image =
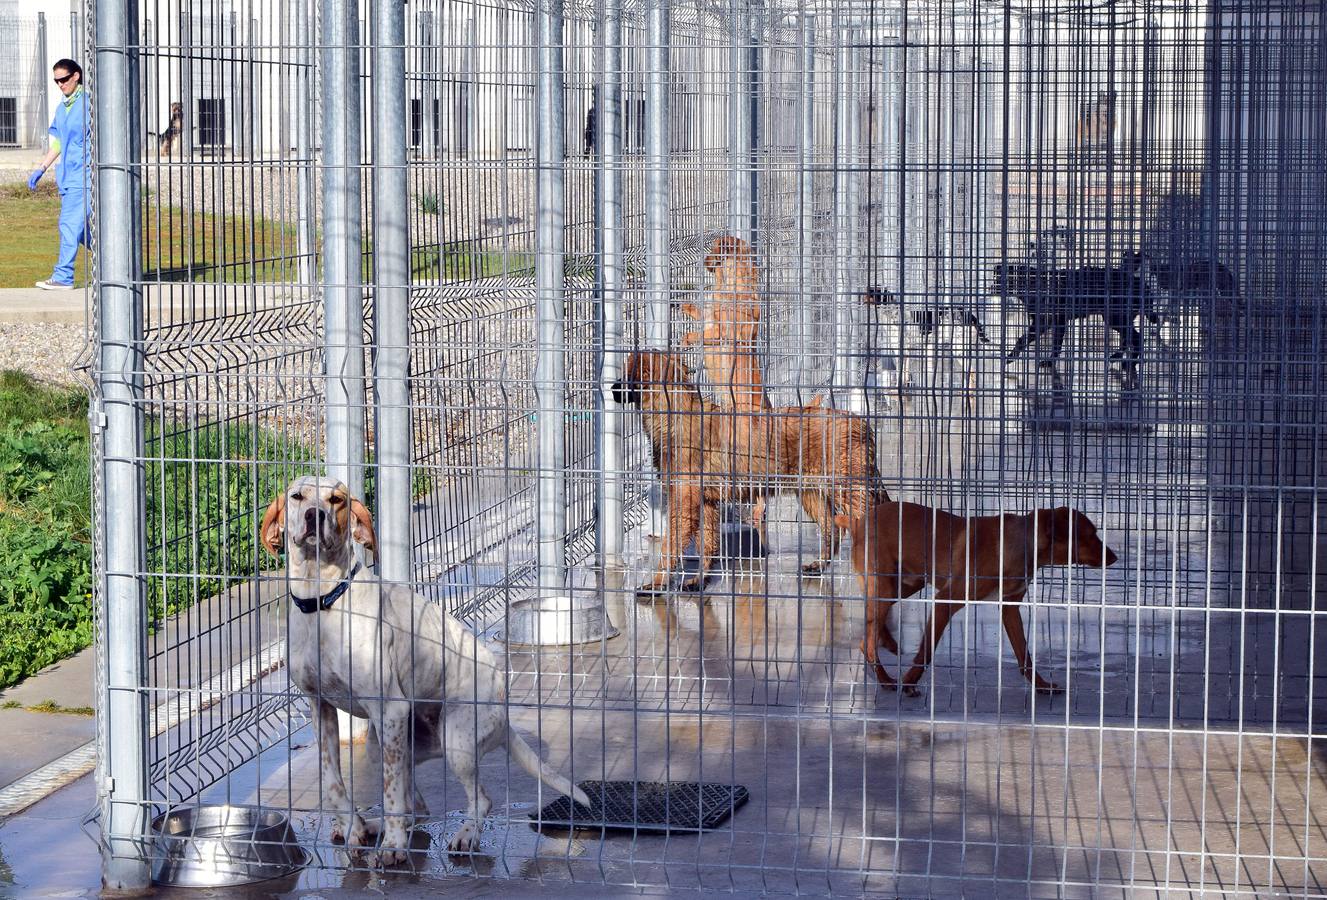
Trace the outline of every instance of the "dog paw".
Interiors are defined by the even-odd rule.
[[[1058,695],[1064,693],[1064,689],[1056,683],[1052,682],[1043,682],[1036,686],[1036,692],[1047,695]]]
[[[814,576],[824,574],[826,567],[826,563],[822,560],[818,560],[802,565],[800,570],[803,575]]]
[[[351,818],[337,817],[334,821],[331,833],[332,842],[353,847],[363,846],[367,841],[366,839],[369,835],[366,823],[358,815]]]
[[[900,684],[897,689],[905,696],[911,698],[916,698],[921,696],[921,691],[915,684]]]
[[[454,853],[472,853],[479,849],[480,837],[480,828],[476,822],[466,822],[451,839],[448,844],[448,851]]]
[[[384,867],[399,865],[407,862],[408,856],[409,835],[401,828],[390,828],[383,832],[379,847],[376,853],[376,865]]]
[[[680,583],[679,588],[680,592],[694,593],[702,592],[705,582],[705,578],[698,576],[694,576],[686,578]]]

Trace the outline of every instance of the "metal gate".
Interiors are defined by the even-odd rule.
[[[1095,896],[1136,890],[1322,896],[1327,862],[1314,789],[1322,790],[1319,637],[1324,304],[1327,287],[1327,10],[1321,2],[904,3],[653,0],[187,2],[145,5],[97,0],[94,13],[96,483],[101,819],[108,884],[141,886],[174,845],[153,835],[154,820],[205,803],[287,815],[310,863],[291,883],[320,886],[378,861],[334,841],[328,772],[286,639],[293,581],[257,541],[263,512],[296,475],[327,474],[372,511],[378,544],[366,572],[442,606],[497,650],[505,693],[447,698],[464,709],[500,712],[573,782],[715,786],[719,823],[699,831],[674,807],[579,819],[571,834],[548,830],[552,794],[495,751],[478,768],[494,802],[475,852],[449,853],[467,793],[445,763],[396,758],[344,718],[338,757],[352,803],[367,816],[388,814],[385,784],[405,764],[433,814],[415,820],[404,870],[454,876],[822,894]],[[821,574],[805,573],[827,534],[855,527],[854,491],[924,507],[871,507],[879,529],[855,532],[878,566],[929,566],[932,585],[887,613],[900,655],[879,651],[884,673],[901,676],[926,642],[945,566],[996,567],[1022,552],[1041,567],[1025,596],[976,591],[939,641],[914,694],[883,686],[862,653],[874,639],[850,538]],[[683,337],[727,314],[705,257],[725,235],[755,247],[746,344]],[[612,625],[594,641],[545,647],[516,640],[525,599],[558,597]],[[943,516],[1021,515],[1068,506],[1084,514],[1119,561],[1092,552],[1081,521],[1038,542],[1050,514],[945,532]],[[683,522],[693,482],[707,498],[695,541],[665,587],[642,592]],[[804,447],[855,421],[870,430],[869,473]],[[754,365],[769,403],[738,411],[721,359]],[[1053,691],[1034,691],[1007,641],[1021,634]],[[737,428],[801,435],[798,453],[731,438]],[[636,351],[671,354],[668,390],[644,377]],[[685,585],[709,536],[718,550],[701,592]],[[684,433],[700,435],[699,472],[673,465]],[[672,396],[643,432],[640,390]],[[750,503],[768,500],[763,534]]]

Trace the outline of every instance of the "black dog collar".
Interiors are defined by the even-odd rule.
[[[350,574],[328,593],[314,598],[303,598],[297,597],[292,593],[291,598],[302,613],[309,614],[328,609],[348,590],[351,582],[362,567],[357,561]]]

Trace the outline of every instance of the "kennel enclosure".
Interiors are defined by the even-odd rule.
[[[95,159],[92,349],[101,830],[108,885],[141,887],[152,873],[149,821],[172,808],[216,802],[287,813],[313,861],[301,884],[330,885],[359,864],[331,840],[306,702],[282,668],[287,597],[281,565],[256,547],[257,517],[292,476],[318,470],[344,481],[375,513],[381,578],[410,586],[492,639],[521,598],[567,594],[601,601],[619,636],[569,648],[506,647],[509,715],[573,780],[741,784],[750,797],[721,828],[698,835],[598,834],[558,842],[528,827],[548,798],[494,753],[480,770],[495,799],[480,862],[442,852],[461,790],[440,761],[413,773],[435,816],[418,824],[415,868],[429,874],[803,893],[1090,895],[1135,890],[1319,896],[1324,892],[1318,609],[1327,177],[1324,4],[1283,0],[976,3],[370,0],[172,0],[154,5],[97,0],[88,11]],[[657,473],[635,411],[612,400],[626,354],[640,347],[683,352],[681,302],[707,303],[706,246],[725,233],[753,243],[762,277],[759,359],[775,407],[822,402],[867,418],[891,495],[972,516],[1070,504],[1092,516],[1123,560],[1111,569],[1044,569],[1023,607],[1029,641],[1066,693],[1034,695],[1003,651],[996,607],[974,603],[954,622],[916,699],[878,690],[860,658],[863,600],[844,552],[822,579],[799,574],[819,539],[790,496],[771,500],[768,555],[753,559],[743,507],[725,511],[723,571],[703,594],[638,599],[665,523]],[[1143,322],[1138,384],[1122,383],[1100,318],[1073,322],[1055,379],[1033,353],[1005,362],[1028,317],[1019,299],[992,293],[998,265],[1043,272],[1116,267],[1133,251],[1145,256],[1159,323]],[[343,748],[348,787],[366,811],[381,804],[381,766],[370,743]],[[917,644],[930,595],[900,605],[900,646]],[[167,154],[155,140],[181,105],[181,141]],[[713,396],[713,374],[688,350],[699,388]]]

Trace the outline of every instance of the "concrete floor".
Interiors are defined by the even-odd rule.
[[[752,798],[725,826],[706,835],[538,837],[525,820],[540,802],[535,783],[496,752],[485,760],[480,773],[495,801],[479,857],[447,856],[446,838],[459,824],[465,796],[440,759],[419,766],[418,780],[436,818],[419,826],[412,874],[390,875],[385,883],[419,885],[466,875],[534,880],[565,889],[572,882],[760,892],[859,893],[893,896],[1142,897],[1157,889],[1319,896],[1327,883],[1324,823],[1318,812],[1327,759],[1303,737],[1269,736],[1264,728],[1211,720],[1209,728],[1151,717],[1108,715],[1102,696],[1135,693],[1123,670],[1136,662],[1129,646],[1107,644],[1100,661],[1044,652],[1047,667],[1070,691],[1060,699],[1031,696],[1002,646],[993,609],[968,609],[955,623],[921,698],[876,690],[855,652],[861,609],[845,571],[821,582],[793,576],[790,555],[775,554],[765,575],[739,571],[716,582],[704,599],[676,596],[646,603],[611,582],[602,586],[608,612],[621,634],[601,645],[512,655],[512,716],[555,766],[578,780],[701,780],[745,785]],[[305,727],[211,787],[204,798],[291,810],[303,840],[321,862],[285,887],[296,893],[364,887],[378,877],[348,870],[319,813],[318,772],[311,734]],[[372,745],[347,747],[343,761],[358,803],[372,809],[381,786]],[[903,645],[916,641],[925,603],[916,602],[902,613]],[[280,671],[262,683],[275,696],[287,687]],[[635,566],[625,584],[635,584],[645,571]]]

